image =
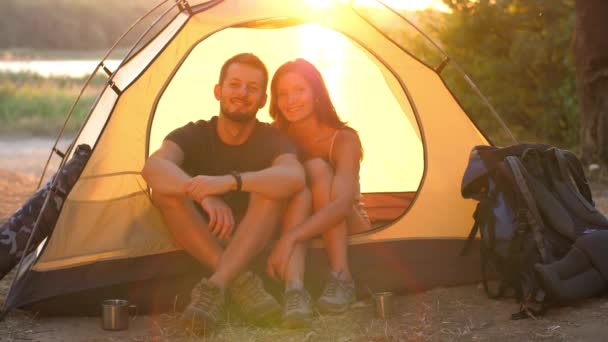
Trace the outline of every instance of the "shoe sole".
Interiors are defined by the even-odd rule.
[[[353,302],[349,302],[348,304],[337,306],[338,305],[334,306],[335,305],[324,303],[326,304],[322,304],[318,302],[317,303],[317,307],[321,313],[328,314],[340,314],[346,312],[354,301]]]

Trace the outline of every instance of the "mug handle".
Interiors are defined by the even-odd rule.
[[[138,314],[137,305],[128,305],[129,315],[132,315],[132,311],[133,312],[135,313],[131,319],[134,320],[137,318]]]

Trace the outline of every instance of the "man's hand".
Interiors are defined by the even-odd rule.
[[[209,231],[220,240],[224,240],[231,237],[235,224],[234,217],[231,208],[220,198],[213,196],[206,196],[200,203],[201,206],[209,216]]]
[[[276,280],[285,279],[285,277],[289,261],[293,252],[295,241],[287,234],[280,238],[277,242],[273,248],[271,253],[267,261],[267,272],[269,276]]]
[[[232,186],[235,181],[233,177],[229,175],[223,176],[210,176],[200,175],[194,177],[185,184],[186,192],[188,196],[197,202],[201,203],[206,196],[218,195],[226,193],[232,190]]]

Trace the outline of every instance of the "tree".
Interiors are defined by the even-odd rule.
[[[575,7],[576,13],[575,36],[576,74],[577,90],[581,111],[581,126],[582,160],[586,163],[598,163],[608,167],[608,19],[608,0],[576,0]]]
[[[452,9],[452,13],[446,15],[445,26],[439,30],[437,38],[451,56],[462,65],[496,109],[520,142],[528,141],[543,142],[565,148],[576,148],[579,140],[579,120],[575,81],[575,67],[571,49],[575,18],[573,0],[443,0]],[[458,95],[462,94],[461,103],[479,126],[494,142],[500,145],[513,142],[507,139],[499,140],[494,139],[501,130],[482,102],[477,99],[458,75],[452,77],[446,67],[445,76],[449,87]]]

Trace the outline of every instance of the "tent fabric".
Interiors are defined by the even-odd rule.
[[[121,93],[106,85],[76,142],[94,145],[93,153],[80,178],[67,198],[54,231],[32,269],[32,274],[19,282],[26,291],[11,300],[18,305],[59,295],[59,291],[40,290],[49,279],[60,283],[59,274],[71,274],[72,279],[82,279],[82,273],[89,276],[67,292],[73,292],[148,279],[151,275],[136,268],[119,279],[110,277],[102,281],[89,272],[98,265],[126,265],[129,260],[152,261],[160,256],[180,253],[149,197],[147,185],[140,174],[147,157],[170,128],[186,124],[180,109],[204,116],[215,115],[218,107],[210,92],[187,93],[200,84],[216,83],[221,65],[200,65],[205,61],[214,59],[222,62],[240,50],[235,40],[241,35],[260,35],[329,30],[339,36],[362,64],[352,64],[370,69],[369,79],[362,79],[361,87],[378,82],[384,87],[382,103],[370,94],[364,99],[375,105],[373,112],[362,112],[356,107],[350,107],[349,94],[331,94],[339,113],[345,113],[360,132],[364,145],[373,151],[394,148],[385,156],[366,150],[363,167],[374,171],[362,175],[364,192],[386,193],[384,201],[381,196],[368,208],[379,215],[378,221],[393,219],[380,228],[350,237],[354,270],[384,270],[390,274],[390,267],[399,267],[404,272],[384,281],[384,288],[425,288],[429,286],[458,284],[479,279],[475,257],[458,257],[456,252],[471,228],[474,203],[461,198],[459,191],[460,180],[472,146],[489,144],[454,98],[437,73],[387,39],[385,35],[374,28],[347,3],[337,0],[322,8],[315,7],[308,1],[260,0],[227,0],[223,1],[188,1],[194,14],[180,13],[158,35],[117,70],[112,79]],[[315,243],[311,259],[316,271],[323,270],[321,243]],[[288,43],[255,51],[263,60],[273,61],[273,54],[282,55],[277,51]],[[214,72],[178,86],[190,73],[207,67]],[[328,60],[328,74],[338,64],[328,56],[312,55],[313,63]],[[375,287],[381,287],[382,279],[361,271],[360,278],[373,279]],[[305,25],[289,26],[284,18],[293,18]],[[381,134],[395,128],[399,128],[399,133]]]

